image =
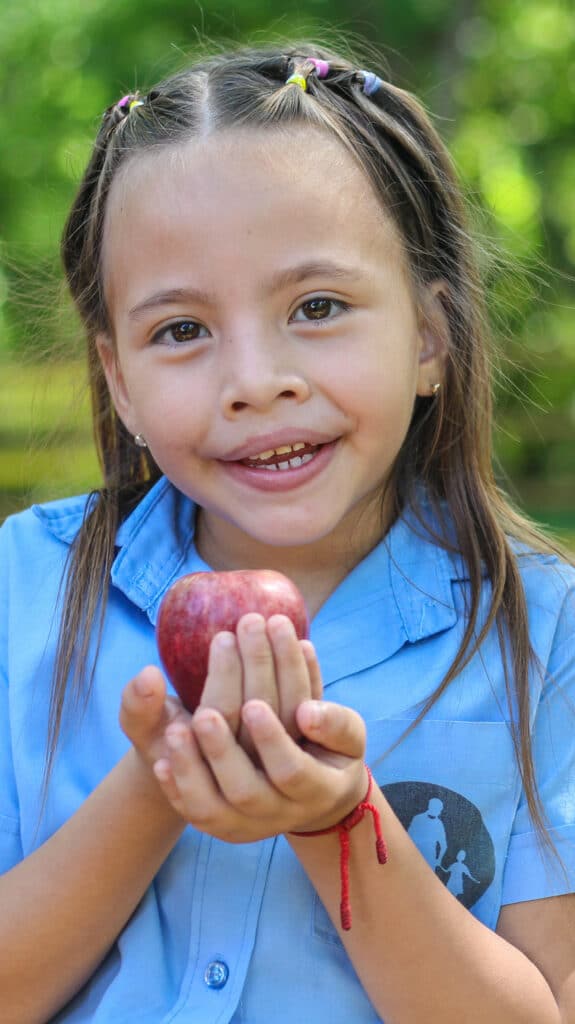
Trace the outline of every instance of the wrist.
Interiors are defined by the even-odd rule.
[[[386,844],[382,834],[379,810],[370,800],[373,784],[373,779],[370,769],[365,766],[368,779],[367,790],[363,798],[342,818],[336,823],[327,827],[306,832],[294,832],[290,835],[302,838],[311,838],[336,833],[339,839],[340,849],[340,884],[341,888],[340,917],[342,930],[346,931],[351,929],[351,909],[349,885],[350,834],[352,829],[361,822],[367,813],[371,814],[376,838],[375,845],[378,863],[383,865],[387,863],[388,855]]]
[[[167,826],[172,826],[174,831],[182,831],[186,824],[179,813],[175,809],[163,792],[160,784],[153,771],[152,767],[133,745],[121,761],[119,766],[123,769],[125,778],[133,795],[146,802],[148,812],[154,814],[158,819],[164,819]]]
[[[355,785],[350,795],[340,802],[336,810],[330,809],[329,815],[324,815],[319,819],[300,830],[289,833],[295,836],[308,837],[325,834],[335,830],[367,797],[371,789],[371,774],[369,768],[363,764]]]

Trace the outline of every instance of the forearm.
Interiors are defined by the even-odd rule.
[[[2,994],[2,1020],[9,1024],[33,1024],[48,1021],[57,1009],[64,1005],[92,974],[135,909],[145,891],[181,833],[184,824],[166,802],[153,777],[132,749],[91,795],[74,816],[40,848],[0,879],[0,990]]]
[[[537,967],[522,953],[472,916],[449,892],[427,864],[382,795],[377,791],[372,798],[379,808],[389,854],[388,864],[381,866],[376,860],[374,834],[369,815],[351,832],[350,891],[353,916],[352,930],[339,933],[357,972],[377,1012],[389,1024],[488,1024],[560,1024],[560,1013],[549,986]],[[287,837],[338,929],[340,891],[338,838],[334,834],[311,839]]]

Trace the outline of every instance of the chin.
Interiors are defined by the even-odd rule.
[[[262,524],[260,529],[253,521],[249,524],[235,524],[239,530],[248,536],[255,542],[269,547],[286,548],[295,548],[316,543],[324,539],[334,528],[333,524],[322,526],[308,522],[299,523],[292,517],[288,522],[284,523],[276,521]]]

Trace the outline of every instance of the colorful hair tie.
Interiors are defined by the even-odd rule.
[[[383,85],[383,81],[378,76],[372,72],[362,70],[361,73],[363,77],[362,92],[369,97],[373,96]]]
[[[136,107],[138,107],[144,105],[144,101],[139,99],[133,99],[129,104],[129,111],[131,111]]]
[[[329,73],[330,67],[329,62],[321,59],[309,58],[310,62],[314,65],[317,77],[321,79],[326,78]]]
[[[116,107],[120,108],[122,109],[128,105],[132,98],[132,94],[126,94],[117,102]]]
[[[307,90],[307,79],[301,74],[293,73],[287,80],[285,84],[286,86],[290,84],[295,84],[302,88],[305,93]]]

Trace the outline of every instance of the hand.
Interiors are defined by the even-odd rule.
[[[211,708],[198,708],[190,723],[175,721],[168,726],[165,734],[170,756],[160,758],[153,767],[160,785],[178,813],[198,829],[229,842],[249,842],[290,831],[311,831],[331,826],[347,814],[365,795],[366,782],[364,765],[365,727],[362,719],[355,711],[336,704],[307,700],[298,706],[295,715],[297,730],[305,739],[304,745],[294,742],[267,701],[251,699],[242,707],[242,721],[251,738],[258,760],[256,765],[237,740],[222,714]]]
[[[259,613],[248,613],[239,620],[236,634],[224,631],[215,636],[211,645],[207,679],[199,707],[217,709],[222,714],[242,747],[253,756],[254,752],[253,743],[241,715],[242,706],[251,699],[263,700],[274,710],[290,736],[297,738],[301,735],[296,719],[296,708],[305,700],[322,698],[321,674],[313,646],[310,641],[298,639],[292,622],[287,616],[275,615],[266,621]]]

